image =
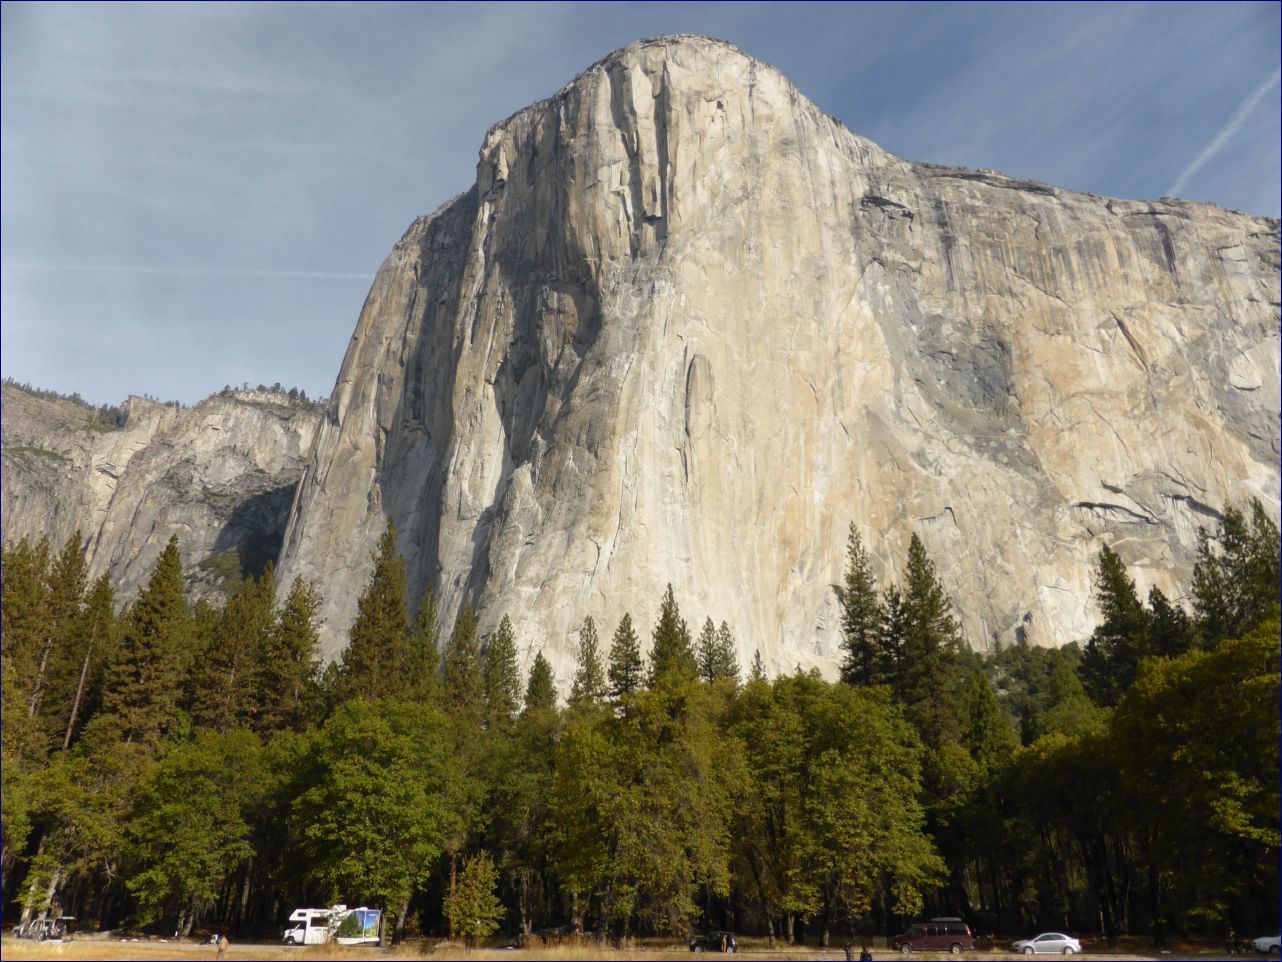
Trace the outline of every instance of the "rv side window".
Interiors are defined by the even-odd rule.
[[[326,927],[327,920],[323,917],[313,917],[308,919],[307,923],[308,927],[314,928],[319,927]]]
[[[962,936],[966,935],[966,926],[962,923],[947,923],[947,934],[952,935]]]

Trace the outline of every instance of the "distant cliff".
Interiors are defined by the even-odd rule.
[[[669,580],[690,622],[726,619],[736,632],[742,664],[759,648],[772,671],[836,663],[840,631],[832,586],[841,577],[847,524],[857,523],[883,577],[896,577],[915,531],[936,560],[972,644],[1083,640],[1093,627],[1091,572],[1100,543],[1113,544],[1142,581],[1183,595],[1200,525],[1212,525],[1226,503],[1258,496],[1277,517],[1279,492],[1279,223],[1197,203],[1114,201],[998,174],[906,162],[855,135],[814,106],[775,70],[716,40],[676,37],[636,43],[594,65],[557,94],[493,127],[482,146],[475,187],[411,226],[379,271],[355,331],[289,523],[280,574],[315,578],[325,598],[327,652],[341,650],[385,515],[395,519],[414,595],[436,582],[446,623],[466,604],[479,608],[486,631],[511,614],[528,660],[542,648],[567,680],[579,621],[590,613],[607,633],[626,609],[648,624]]]
[[[322,412],[272,392],[232,392],[214,396],[188,409],[133,397],[123,405],[124,427],[100,423],[93,410],[69,401],[39,397],[7,384],[3,388],[3,434],[0,497],[5,542],[47,537],[56,549],[78,528],[86,538],[92,576],[109,571],[126,600],[145,582],[170,535],[178,533],[191,595],[220,601],[226,588],[248,573],[258,573],[277,556],[292,498]]]

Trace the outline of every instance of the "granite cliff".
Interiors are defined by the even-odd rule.
[[[170,533],[179,533],[193,596],[211,598],[279,553],[278,578],[313,578],[323,595],[325,655],[340,653],[386,517],[395,521],[414,599],[436,583],[446,629],[464,604],[479,609],[483,631],[511,615],[527,665],[541,648],[567,683],[581,619],[590,613],[606,638],[626,610],[647,630],[668,581],[693,627],[709,616],[733,626],[744,665],[758,648],[772,672],[813,665],[832,672],[840,655],[836,598],[849,522],[857,525],[883,580],[896,577],[914,532],[932,553],[971,644],[1059,644],[1087,637],[1094,623],[1091,577],[1099,544],[1113,545],[1145,588],[1185,594],[1200,525],[1212,525],[1226,504],[1254,496],[1279,516],[1279,223],[1199,203],[1111,200],[981,171],[906,162],[852,133],[808,101],[774,69],[717,40],[684,36],[638,42],[596,63],[557,94],[492,127],[481,148],[475,186],[409,227],[376,276],[325,412],[252,391],[219,395],[186,410],[132,397],[123,428],[98,426],[84,407],[3,389],[3,538],[87,536],[92,573],[111,571],[127,599],[145,580]]]
[[[221,601],[227,587],[246,574],[258,574],[278,553],[292,499],[321,411],[274,393],[241,391],[216,395],[188,409],[134,397],[122,407],[123,426],[98,424],[91,409],[70,401],[40,397],[6,384],[3,388],[3,436],[0,498],[5,542],[46,537],[56,549],[78,529],[85,536],[91,577],[110,571],[120,599],[129,600],[146,581],[171,534],[178,534],[191,597]]]
[[[478,608],[485,631],[510,614],[528,661],[542,648],[566,682],[580,620],[590,613],[607,636],[625,610],[649,625],[668,581],[693,626],[709,615],[733,626],[744,664],[758,648],[771,670],[836,665],[840,630],[832,587],[843,569],[846,525],[856,523],[884,578],[901,569],[909,536],[918,532],[936,561],[972,645],[1015,642],[1054,645],[1085,637],[1092,628],[1091,575],[1099,544],[1113,544],[1144,586],[1184,594],[1200,525],[1212,524],[1226,503],[1258,496],[1276,519],[1279,499],[1279,222],[1184,201],[1133,202],[1086,195],[999,174],[906,162],[854,134],[812,105],[780,73],[722,42],[686,36],[639,42],[606,57],[553,96],[492,127],[481,148],[475,187],[410,226],[379,271],[357,325],[289,518],[279,576],[314,578],[324,597],[326,654],[340,652],[386,516],[395,520],[413,594],[437,583],[446,628],[464,604]]]

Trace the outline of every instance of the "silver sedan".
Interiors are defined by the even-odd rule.
[[[1011,950],[1027,955],[1048,953],[1052,954],[1073,955],[1082,951],[1080,942],[1072,937],[1059,933],[1043,933],[1031,939],[1014,942]]]

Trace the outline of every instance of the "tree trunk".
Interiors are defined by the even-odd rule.
[[[33,717],[39,705],[43,691],[43,682],[49,655],[55,642],[51,635],[44,643],[29,705],[28,717]]]
[[[239,937],[249,904],[252,884],[254,861],[251,857],[244,866],[244,880],[239,901],[237,907],[235,919],[235,934]]]
[[[1160,947],[1165,945],[1166,941],[1162,915],[1160,893],[1160,873],[1150,859],[1148,872],[1150,907],[1154,930],[1154,944]]]
[[[449,903],[453,906],[457,877],[457,853],[453,851],[450,856],[449,891]],[[452,914],[451,912],[447,914],[447,923],[448,937],[452,941],[454,936]]]
[[[522,946],[531,933],[531,923],[529,907],[529,870],[522,868],[519,877],[519,903]]]
[[[392,945],[400,945],[402,941],[405,921],[408,910],[409,900],[408,898],[401,902],[398,908],[396,919],[395,928],[392,941]]]
[[[74,731],[82,699],[92,652],[92,640],[83,660],[76,692],[74,698],[62,746],[64,751],[69,748]]]

